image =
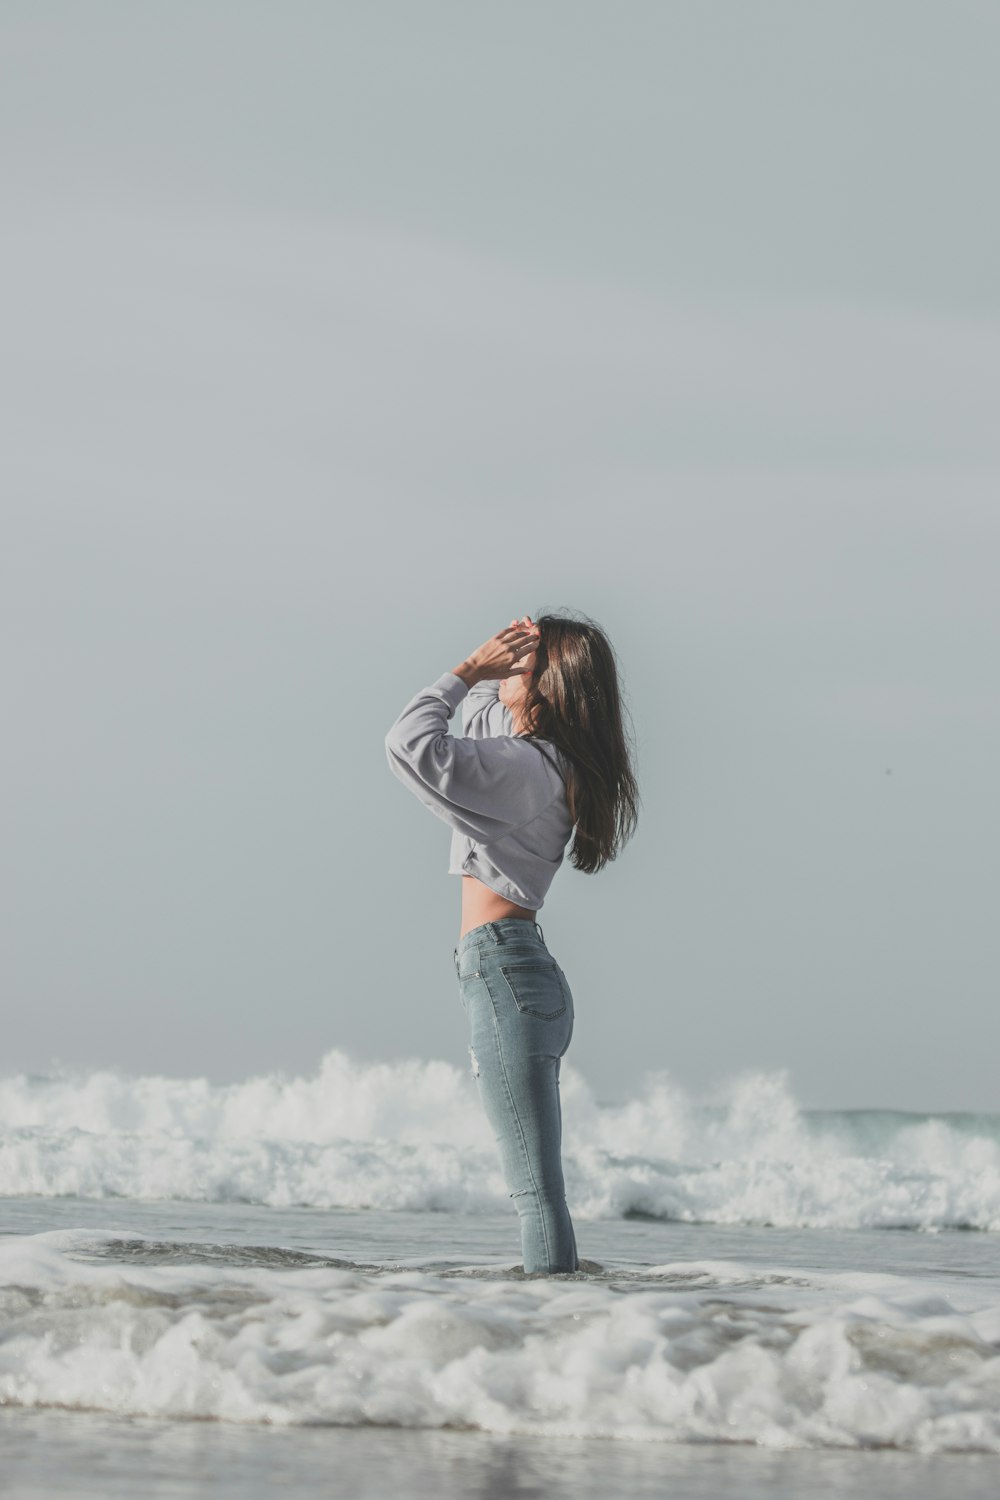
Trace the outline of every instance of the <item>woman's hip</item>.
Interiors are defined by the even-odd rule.
[[[461,998],[474,1033],[487,1028],[495,1033],[499,1043],[526,1055],[559,1056],[568,1047],[573,1025],[574,1007],[572,991],[562,967],[548,949],[535,924],[519,919],[509,919],[470,930],[453,954]]]

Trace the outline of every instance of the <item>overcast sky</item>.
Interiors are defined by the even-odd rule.
[[[3,1071],[108,1066],[232,1080],[260,1070],[312,1071],[329,1046],[366,1058],[467,1058],[451,955],[458,936],[460,880],[447,874],[449,831],[390,776],[383,737],[406,701],[516,615],[567,606],[600,621],[618,651],[637,741],[640,829],[615,863],[596,877],[562,867],[539,918],[577,1001],[572,1063],[603,1098],[625,1098],[652,1067],[701,1092],[745,1069],[784,1069],[804,1105],[997,1110],[1000,840],[997,563],[1000,540],[1000,221],[995,190],[999,11],[993,3],[448,2],[5,3],[0,13],[3,230],[0,246],[3,685]]]

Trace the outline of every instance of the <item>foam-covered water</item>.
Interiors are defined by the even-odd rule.
[[[1000,1453],[1000,1301],[995,1284],[932,1284],[920,1278],[870,1270],[838,1271],[708,1260],[625,1267],[587,1263],[575,1277],[524,1277],[508,1266],[457,1263],[433,1270],[374,1265],[276,1247],[166,1241],[129,1233],[85,1229],[9,1236],[0,1241],[0,1402],[8,1406],[77,1408],[111,1413],[256,1424],[465,1428],[500,1434],[685,1442],[715,1440],[780,1448],[885,1446],[921,1453],[968,1451]]]
[[[493,1143],[469,1074],[446,1061],[361,1063],[334,1049],[311,1077],[264,1076],[221,1087],[199,1078],[133,1077],[109,1071],[0,1079],[0,1194],[258,1203],[272,1206],[357,1207],[480,1214],[509,1206]],[[567,1064],[562,1083],[567,1191],[575,1219],[599,1219],[641,1214],[668,1220],[745,1225],[1000,1230],[1000,1115],[910,1115],[888,1111],[814,1112],[798,1107],[783,1072],[749,1074],[733,1080],[709,1100],[694,1099],[662,1073],[649,1074],[638,1097],[619,1105],[600,1105],[582,1076]]]

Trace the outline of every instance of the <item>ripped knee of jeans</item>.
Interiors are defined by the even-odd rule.
[[[471,1063],[472,1077],[479,1078],[479,1063],[474,1050],[471,1044],[468,1049]]]

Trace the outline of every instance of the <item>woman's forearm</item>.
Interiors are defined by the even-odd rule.
[[[452,669],[454,675],[458,676],[464,681],[470,689],[483,679],[481,673],[467,661]]]

